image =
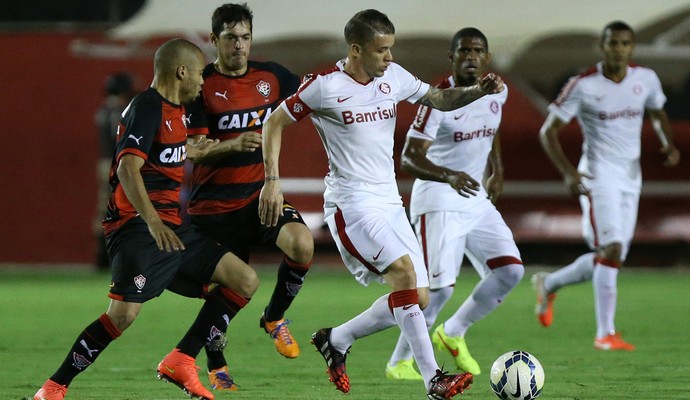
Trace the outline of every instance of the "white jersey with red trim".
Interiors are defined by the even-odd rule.
[[[634,65],[628,66],[625,78],[619,84],[603,76],[602,62],[581,75],[571,78],[561,91],[558,97],[549,107],[549,111],[566,123],[576,116],[584,137],[579,169],[594,176],[595,180],[592,184],[614,184],[633,189],[639,189],[641,185],[641,175],[639,163],[641,147],[641,131],[645,109],[657,110],[662,109],[666,101],[661,84],[655,72],[648,68]]]
[[[445,112],[420,105],[415,119],[408,130],[407,136],[432,142],[427,151],[427,158],[433,163],[457,171],[463,171],[479,182],[482,182],[494,137],[500,126],[503,106],[507,99],[508,91],[507,86],[499,93],[485,96],[459,109]],[[410,207],[411,215],[417,216],[434,211],[467,211],[473,213],[478,207],[491,206],[491,202],[487,198],[487,192],[482,185],[476,196],[462,197],[448,183],[416,179],[413,185]],[[439,87],[456,87],[452,77],[448,77]]]
[[[324,198],[327,203],[374,201],[379,202],[402,203],[395,179],[393,155],[394,136],[398,102],[405,100],[413,104],[429,90],[429,85],[421,81],[396,63],[391,63],[382,77],[377,77],[365,84],[359,83],[343,70],[347,59],[338,61],[332,70],[316,75],[308,75],[297,92],[280,105],[295,120],[300,120],[309,115],[322,140],[329,159],[329,172],[325,179],[326,187]]]

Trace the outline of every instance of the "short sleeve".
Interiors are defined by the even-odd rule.
[[[139,156],[146,160],[155,137],[159,130],[162,118],[162,109],[160,104],[153,104],[150,102],[138,102],[125,111],[125,115],[122,122],[122,133],[118,139],[116,152],[118,161],[125,154],[134,154]]]
[[[186,124],[188,132],[188,135],[192,136],[197,135],[209,135],[208,120],[204,107],[203,91],[193,102],[185,104],[185,110]]]
[[[564,86],[555,101],[549,105],[548,110],[562,121],[567,123],[579,112],[582,99],[582,93],[578,77],[572,77]]]
[[[646,100],[645,105],[647,109],[655,110],[659,110],[663,108],[665,104],[667,99],[663,91],[661,83],[656,73],[650,70],[649,83],[649,87],[650,93]]]
[[[407,137],[420,139],[428,141],[432,141],[435,140],[442,118],[442,112],[425,105],[421,105],[418,109],[415,117],[407,133]]]
[[[411,103],[415,103],[428,92],[430,85],[422,81],[402,67],[397,64],[391,64],[391,68],[394,68],[394,72],[399,86],[397,100],[401,101],[405,100]]]
[[[321,102],[320,90],[321,80],[318,76],[310,75],[305,76],[305,77],[297,92],[286,99],[280,106],[296,121],[299,121],[311,113],[314,109],[318,109]]]

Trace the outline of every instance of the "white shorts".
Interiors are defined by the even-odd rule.
[[[591,187],[590,196],[579,196],[582,210],[582,224],[583,236],[588,245],[593,249],[613,243],[622,243],[621,261],[625,260],[635,231],[639,204],[639,192],[622,191],[611,186],[602,186]]]
[[[464,254],[466,255],[482,279],[494,268],[510,264],[522,264],[520,253],[516,245],[511,231],[496,208],[492,207],[485,210],[482,215],[469,216],[465,213],[446,211],[430,212],[419,217],[415,222],[415,229],[418,239],[422,246],[423,252],[429,271],[430,290],[454,285],[459,274]]]
[[[414,266],[417,278],[417,287],[428,287],[428,276],[419,245],[406,215],[404,207],[399,204],[358,204],[335,207],[325,207],[325,219],[344,262],[357,281],[366,286],[373,280],[384,282],[381,272],[394,262],[405,255],[409,255]]]

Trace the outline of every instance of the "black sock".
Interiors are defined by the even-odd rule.
[[[224,334],[231,319],[247,304],[249,300],[240,296],[229,289],[221,287],[217,287],[209,293],[197,317],[185,335],[176,347],[183,353],[195,358],[203,347]],[[222,356],[222,349],[219,354]]]
[[[267,306],[264,311],[264,316],[267,321],[276,321],[283,318],[286,310],[289,308],[292,302],[302,287],[305,277],[308,273],[311,262],[308,264],[299,264],[285,256],[278,268],[277,281],[271,298]]]
[[[99,318],[86,327],[78,337],[70,350],[68,355],[58,369],[50,379],[59,384],[68,386],[75,377],[93,363],[106,347],[114,340],[121,335],[120,331],[106,314],[102,314]]]

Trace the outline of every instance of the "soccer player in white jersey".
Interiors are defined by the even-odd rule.
[[[634,346],[621,338],[614,325],[617,297],[617,275],[627,255],[635,229],[641,185],[640,155],[642,122],[646,111],[662,145],[660,152],[665,155],[665,166],[676,166],[681,156],[673,143],[671,127],[663,107],[666,99],[657,75],[650,69],[629,63],[634,49],[634,32],[630,26],[620,20],[605,25],[600,40],[604,60],[588,71],[569,80],[557,98],[549,107],[549,113],[540,131],[542,147],[563,176],[570,191],[579,197],[583,213],[583,235],[592,252],[582,255],[571,264],[550,274],[542,273],[535,274],[532,279],[537,295],[536,313],[541,324],[546,327],[551,325],[553,317],[553,303],[557,290],[565,286],[589,280],[593,282],[597,328],[594,347],[601,350],[635,350]],[[573,117],[577,117],[584,140],[580,162],[577,168],[568,161],[558,140],[558,135]]]
[[[405,213],[395,180],[393,160],[393,144],[398,102],[404,100],[446,110],[456,109],[489,94],[502,92],[504,82],[493,73],[484,77],[473,86],[440,90],[421,81],[393,61],[391,49],[395,39],[395,28],[386,15],[376,10],[364,10],[352,17],[345,27],[344,33],[348,48],[348,57],[337,62],[335,68],[320,74],[306,77],[298,92],[289,98],[271,115],[263,129],[263,144],[266,181],[260,197],[260,218],[266,225],[274,225],[280,215],[283,196],[280,190],[278,164],[282,132],[286,126],[309,115],[321,138],[329,158],[329,172],[325,179],[325,218],[345,264],[358,281],[365,285],[373,281],[388,282],[392,292],[377,299],[370,308],[341,325],[316,331],[311,340],[326,361],[330,380],[343,392],[349,392],[350,384],[345,365],[346,354],[354,341],[397,324],[409,342],[424,380],[428,397],[434,399],[448,399],[466,389],[472,381],[472,375],[468,373],[454,375],[441,372],[436,361],[422,311],[428,300],[428,279],[421,251]]]
[[[481,278],[471,294],[451,317],[432,331],[432,341],[441,351],[449,351],[459,369],[477,375],[482,371],[468,351],[464,338],[469,327],[495,309],[522,278],[524,271],[520,255],[511,232],[493,203],[502,194],[503,170],[500,151],[499,130],[503,106],[509,92],[505,89],[499,93],[486,96],[457,110],[443,112],[421,105],[407,135],[407,140],[401,157],[403,169],[416,177],[411,194],[410,214],[429,269],[430,291],[429,305],[424,311],[427,327],[433,325],[441,309],[450,298],[465,254]],[[443,81],[438,87],[467,87],[476,85],[490,61],[486,36],[476,28],[463,28],[453,36],[448,54],[453,74]],[[391,379],[422,379],[413,365],[412,351],[402,334],[386,367],[386,376]],[[491,173],[485,185],[481,184],[489,160]]]

